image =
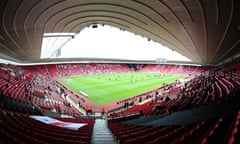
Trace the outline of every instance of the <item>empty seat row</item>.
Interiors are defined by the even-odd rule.
[[[164,143],[169,144],[184,143],[199,143],[203,144],[208,143],[224,143],[235,144],[240,141],[239,133],[239,129],[240,111],[236,114],[232,114],[226,115],[222,117],[214,119],[202,121],[196,123],[184,125],[180,125],[158,126],[142,126],[126,124],[122,124],[117,122],[109,122],[109,127],[120,143],[125,144],[140,143],[151,144]]]

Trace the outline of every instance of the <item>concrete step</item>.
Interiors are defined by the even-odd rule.
[[[96,119],[95,122],[93,130],[92,138],[91,143],[94,144],[118,144],[118,143],[109,129],[107,123],[107,121],[103,119]]]

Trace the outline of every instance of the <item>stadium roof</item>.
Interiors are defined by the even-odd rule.
[[[218,64],[233,58],[239,56],[240,52],[240,0],[149,0],[145,1],[131,0],[133,1],[125,0],[90,0],[86,1],[76,0],[44,0],[40,1],[32,0],[1,0],[0,7],[0,18],[1,22],[0,29],[0,58],[17,62],[27,63],[28,62],[45,62],[87,60],[79,58],[69,59],[40,59],[42,38],[44,33],[77,33],[83,28],[92,24],[106,24],[118,27],[124,30],[130,31],[148,38],[154,41],[159,42],[191,59],[193,63],[202,64]]]

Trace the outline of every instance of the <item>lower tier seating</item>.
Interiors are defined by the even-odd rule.
[[[216,143],[220,144],[224,144],[226,143],[231,144],[235,144],[239,143],[239,137],[238,137],[240,133],[239,129],[240,127],[239,123],[240,119],[240,109],[238,113],[230,114],[215,119],[207,120],[191,124],[183,125],[179,125],[157,126],[152,126],[136,125],[124,124],[116,122],[109,122],[109,127],[118,140],[123,144],[131,144],[135,143],[148,144],[155,144],[159,143],[170,144],[182,143],[184,144],[193,143],[197,143],[206,144],[204,143],[212,144]]]
[[[72,121],[86,123],[88,124],[84,126],[75,131],[76,130],[72,130],[64,128],[51,125],[45,124],[39,121],[32,119],[29,115],[17,113],[15,112],[10,112],[2,111],[1,109],[0,114],[0,143],[17,143],[21,144],[26,143],[43,144],[52,143],[77,144],[89,144],[91,140],[92,131],[94,123],[94,119],[72,119]],[[70,121],[70,117],[69,119],[66,121]]]

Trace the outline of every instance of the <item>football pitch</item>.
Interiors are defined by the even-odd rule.
[[[160,87],[164,85],[164,84],[168,84],[184,78],[184,76],[165,74],[148,73],[136,72],[129,73],[120,73],[104,74],[84,76],[75,76],[58,78],[56,79],[70,89],[78,93],[82,92],[88,95],[88,99],[99,105],[103,105],[108,103],[117,101],[125,99]]]

